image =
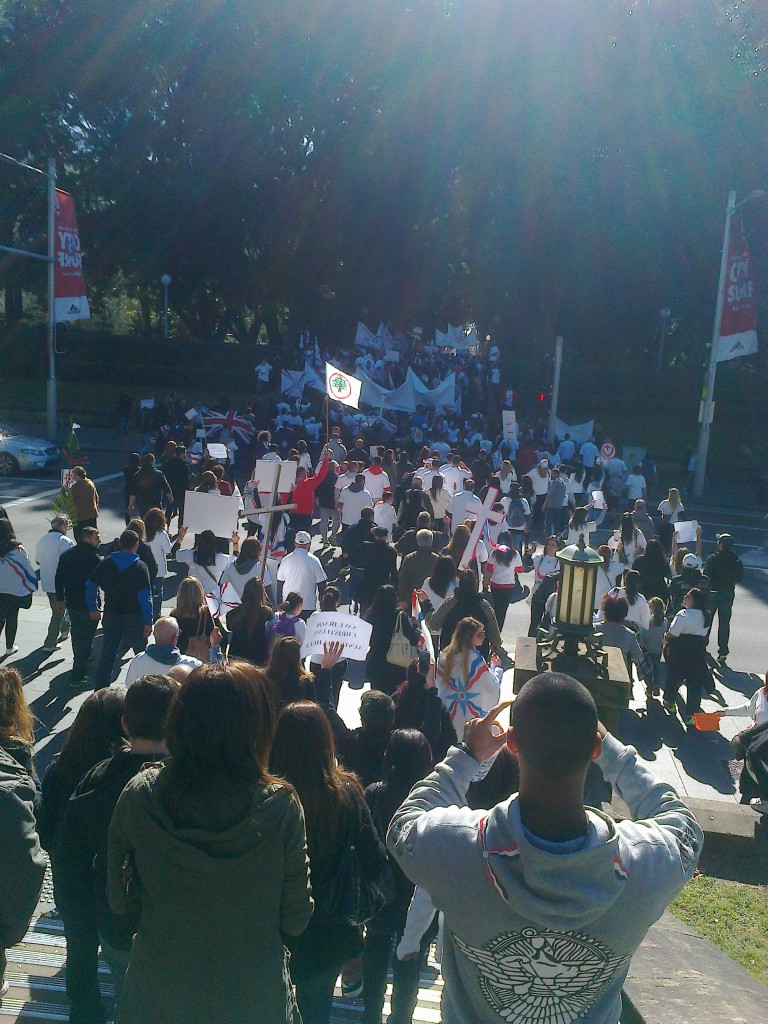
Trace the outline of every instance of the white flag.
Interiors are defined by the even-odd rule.
[[[355,409],[359,408],[359,401],[363,382],[326,362],[326,390],[329,397]]]

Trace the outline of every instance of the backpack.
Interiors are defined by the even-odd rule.
[[[518,498],[513,500],[510,504],[507,514],[507,523],[510,528],[515,529],[523,529],[525,525],[525,515],[521,499]]]
[[[299,617],[290,615],[286,612],[280,612],[269,626],[267,637],[267,643],[268,649],[270,652],[276,640],[281,637],[296,637],[295,623]]]

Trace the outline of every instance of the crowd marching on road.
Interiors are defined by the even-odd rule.
[[[743,566],[726,531],[705,560],[699,530],[687,541],[685,504],[674,487],[659,500],[653,461],[627,465],[606,438],[549,437],[500,377],[495,345],[481,355],[413,352],[408,362],[428,390],[455,372],[456,403],[387,417],[333,404],[321,442],[323,410],[304,398],[269,407],[271,364],[258,365],[259,411],[220,416],[213,450],[206,444],[206,410],[172,398],[159,407],[155,452],[132,455],[124,469],[123,532],[114,540],[99,533],[100,499],[83,466],[74,469],[73,521],[59,513],[29,553],[17,538],[11,516],[0,510],[0,768],[0,978],[34,911],[48,858],[67,941],[67,988],[73,1024],[105,1024],[97,967],[99,950],[112,975],[119,1024],[204,1024],[217,1020],[327,1024],[339,975],[346,998],[362,998],[365,1024],[381,1024],[388,971],[394,976],[389,1024],[412,1020],[422,966],[438,932],[444,981],[443,1022],[545,1020],[544,1006],[562,1007],[561,1019],[618,1024],[623,980],[644,934],[695,871],[703,834],[687,805],[600,722],[590,692],[569,676],[545,671],[526,684],[512,706],[510,729],[499,726],[502,673],[513,663],[501,637],[509,607],[524,600],[530,607],[530,636],[545,637],[555,620],[562,548],[585,541],[601,555],[593,613],[596,642],[619,648],[652,701],[690,728],[715,687],[707,644],[712,630],[721,666],[729,656],[731,614]],[[35,769],[33,721],[15,662],[17,633],[38,587],[48,596],[51,617],[42,653],[72,646],[71,690],[89,694],[41,782]],[[768,813],[768,678],[747,705],[718,710],[750,721],[734,742],[734,756],[743,759],[742,800]],[[237,531],[186,528],[190,494],[232,499],[240,508]],[[593,762],[631,810],[621,824],[584,806],[584,781]],[[333,361],[394,388],[403,365],[340,351]],[[350,728],[337,710],[342,682],[361,676],[370,685],[361,696],[359,728]],[[349,636],[304,648],[328,618],[348,624]],[[265,481],[268,463],[293,464],[286,490]],[[182,578],[172,608],[164,591],[174,569]],[[517,409],[515,430],[503,432],[501,412]],[[131,650],[127,674],[119,684],[122,657]]]

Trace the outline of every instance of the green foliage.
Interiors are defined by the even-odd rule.
[[[58,495],[54,498],[50,510],[51,515],[57,515],[66,516],[69,520],[72,526],[77,525],[78,521],[77,510],[73,499],[70,492],[67,488],[62,488]]]

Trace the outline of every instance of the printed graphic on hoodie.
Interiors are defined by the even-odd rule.
[[[480,973],[480,986],[489,1005],[503,1020],[536,1024],[571,1024],[583,1015],[612,980],[617,970],[629,962],[631,954],[619,958],[592,936],[578,933],[525,929],[521,932],[506,933],[493,940],[484,948],[473,947],[454,934],[453,939],[457,946],[477,967]]]

